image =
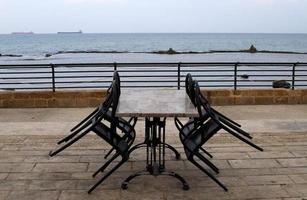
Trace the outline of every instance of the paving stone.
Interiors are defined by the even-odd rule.
[[[278,159],[278,162],[281,163],[282,166],[287,167],[300,167],[307,166],[307,158],[289,158],[287,159]]]
[[[135,191],[131,192],[131,190],[124,190],[126,191],[121,191],[121,194],[120,199],[125,200],[144,200],[142,199],[151,200],[165,200],[167,199],[164,194],[163,192],[157,191],[155,193],[147,192],[147,193],[140,191]]]
[[[287,176],[285,175],[265,175],[263,176],[249,176],[243,177],[244,181],[249,185],[273,185],[290,184],[294,182]]]
[[[294,174],[307,174],[307,168],[305,167],[296,167],[290,168],[284,167],[286,168],[271,168],[270,170],[275,174],[285,174],[289,175]]]
[[[278,161],[271,159],[256,159],[252,160],[229,160],[230,165],[234,168],[270,168],[277,167],[281,166],[276,162]]]
[[[41,155],[48,155],[49,153],[49,151],[20,151],[16,150],[18,151],[6,150],[2,150],[1,153],[2,151],[3,155],[10,156],[10,157],[19,156],[24,156],[28,155],[32,156]]]
[[[93,172],[73,172],[75,173],[71,173],[71,179],[85,180],[93,178],[92,177]]]
[[[292,184],[290,185],[286,185],[282,187],[288,192],[291,197],[306,197],[307,195],[307,184]]]
[[[277,185],[264,185],[262,186],[255,186],[241,187],[229,188],[229,194],[231,197],[231,199],[264,199],[281,198],[290,197],[290,196],[287,191],[282,188],[281,186]]]
[[[23,156],[6,156],[8,155],[2,156],[1,154],[0,159],[0,163],[8,163],[17,162],[21,162],[26,158]]]
[[[267,151],[263,152],[248,152],[248,154],[250,157],[251,158],[257,158],[255,159],[262,158],[287,158],[296,157],[293,154],[287,151],[285,152],[276,152]]]
[[[104,162],[102,163],[90,163],[87,171],[90,172],[94,172],[100,168],[104,163]],[[132,169],[131,162],[126,162],[128,163],[124,163],[120,168],[119,167],[117,171],[130,171]],[[113,168],[117,163],[117,162],[110,164],[106,170],[107,171]]]
[[[0,180],[0,190],[25,190],[27,189],[29,185],[29,181],[21,180],[16,181],[12,180],[14,181],[6,180]]]
[[[90,195],[87,193],[87,190],[68,190],[62,192],[59,198],[59,200],[100,200],[105,199],[112,200],[116,200],[120,199],[120,190],[97,190],[93,191]]]
[[[289,175],[289,176],[295,183],[302,184],[307,183],[307,174],[301,174],[299,175]]]
[[[64,180],[71,179],[71,173],[51,173],[39,172],[35,173],[31,172],[26,172],[28,173],[9,173],[7,180]]]
[[[6,200],[8,195],[9,195],[10,191],[0,191],[0,200]]]
[[[3,180],[7,178],[8,174],[9,173],[0,173],[0,180]]]
[[[57,200],[60,193],[59,191],[12,191],[7,200]]]
[[[29,190],[63,190],[76,189],[77,183],[77,181],[73,180],[32,180],[29,186]]]
[[[307,157],[307,151],[291,151],[292,153],[293,154],[297,157]]]
[[[202,175],[198,173],[196,176],[188,176],[188,181],[192,188],[193,187],[217,187],[217,184],[210,178],[204,174]],[[247,185],[243,178],[239,177],[222,177],[214,174],[215,177],[227,187],[234,186],[245,186]]]
[[[212,154],[214,158],[212,159],[216,160],[220,159],[224,160],[229,159],[248,159],[250,158],[248,153],[212,153]]]
[[[123,178],[113,177],[115,176],[111,176],[105,180],[102,184],[100,184],[98,188],[102,189],[103,190],[111,190],[111,189],[115,190],[120,188],[122,183],[124,179]],[[81,190],[86,190],[90,189],[93,185],[97,183],[97,182],[101,176],[96,177],[98,178],[93,179],[90,177],[92,179],[88,180],[80,180],[77,182],[76,189]]]
[[[35,162],[44,163],[42,162],[50,163],[54,162],[67,163],[79,162],[80,157],[78,156],[61,156],[51,157],[47,155],[43,156],[26,156],[26,159],[25,157],[24,162]]]
[[[87,170],[88,166],[88,164],[86,163],[37,163],[33,170],[33,172],[82,172]]]
[[[0,163],[0,172],[30,172],[33,168],[35,164],[33,163]]]

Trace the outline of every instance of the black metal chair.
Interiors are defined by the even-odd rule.
[[[202,94],[200,90],[200,88],[196,80],[195,82],[195,96],[197,108],[199,115],[198,123],[201,123],[209,118],[213,120],[219,127],[237,138],[253,147],[260,151],[263,151],[263,149],[254,144],[247,139],[247,138],[251,138],[245,135],[247,134],[249,135],[250,134],[234,126],[229,126],[229,123],[221,116],[214,111],[208,101]]]
[[[228,191],[228,189],[213,175],[199,163],[195,157],[209,166],[215,173],[219,173],[219,169],[212,163],[203,156],[200,152],[202,148],[203,145],[218,131],[217,127],[213,122],[212,124],[212,120],[208,120],[205,124],[204,122],[201,126],[195,126],[195,125],[194,121],[191,121],[186,124],[182,126],[181,130],[179,132],[180,139],[182,144],[183,144],[184,150],[188,160],[208,176],[221,187],[226,191]],[[197,118],[193,119],[197,122]]]
[[[101,138],[109,144],[116,150],[116,153],[100,168],[92,175],[95,176],[100,172],[103,172],[114,160],[120,156],[122,158],[120,162],[103,176],[88,192],[90,193],[118,168],[129,159],[129,150],[133,143],[135,138],[135,131],[133,126],[129,122],[122,120],[124,119],[119,120],[115,115],[118,103],[119,95],[118,84],[113,80],[112,87],[106,100],[99,109],[97,113],[91,119],[91,123],[82,131],[62,146],[56,150],[52,152],[50,152],[50,156],[53,156],[57,154],[70,146],[79,140],[92,131]],[[118,129],[124,134],[118,134]]]
[[[70,130],[71,132],[69,135],[60,140],[57,144],[60,145],[68,142],[74,138],[83,131],[87,129],[92,124],[92,120],[96,117],[100,115],[101,115],[101,109],[106,106],[105,105],[109,103],[113,97],[112,94],[112,89],[114,85],[115,84],[119,97],[121,92],[120,87],[120,79],[119,75],[117,71],[115,71],[113,77],[113,81],[112,83],[107,90],[107,94],[104,102],[103,102],[90,114],[81,121],[81,122],[76,125]],[[125,129],[125,126],[126,120],[121,118],[118,118],[118,125],[120,129]],[[56,155],[65,149],[64,147],[67,146],[71,146],[69,145],[64,145],[63,148],[59,148],[59,149],[54,151],[49,154],[51,157]],[[108,111],[104,116],[104,120],[111,121],[113,120],[111,111]],[[137,121],[137,118],[131,118],[127,121],[133,126],[134,127]],[[105,155],[105,159],[107,159],[110,154],[114,151],[114,147]]]
[[[240,128],[241,126],[240,124],[232,120],[219,112],[210,106],[212,112],[219,117],[220,121],[226,126],[234,130],[240,134],[250,139],[252,139],[251,135],[245,131]],[[195,89],[195,79],[194,81],[190,73],[188,74],[187,74],[185,83],[186,85],[186,91],[193,105],[196,107]],[[208,102],[204,96],[200,92],[201,97],[207,101],[208,104]],[[206,117],[209,117],[208,114]],[[177,121],[179,120],[177,119],[176,119]],[[204,117],[206,116],[202,116]]]
[[[97,187],[116,170],[129,159],[129,150],[133,143],[135,139],[135,131],[133,126],[129,122],[122,120],[119,122],[115,115],[118,103],[119,97],[119,90],[115,89],[113,93],[112,112],[111,110],[113,121],[110,122],[108,127],[106,124],[101,122],[101,119],[97,118],[93,123],[94,125],[92,131],[94,132],[103,139],[111,145],[113,149],[117,152],[100,168],[92,175],[95,176],[100,172],[104,171],[108,166],[112,162],[121,155],[121,161],[117,164],[100,179],[87,193],[90,193]],[[123,136],[117,133],[117,127],[125,134]],[[124,124],[124,126],[117,126],[120,122]],[[125,127],[124,129],[121,127]],[[117,86],[117,84],[114,85]]]
[[[207,141],[216,134],[219,130],[223,129],[237,138],[260,151],[264,150],[234,131],[225,126],[221,121],[220,116],[214,113],[211,107],[207,100],[202,96],[200,89],[197,82],[195,82],[195,100],[199,114],[199,118],[195,118],[184,125],[179,124],[179,120],[175,121],[177,128],[180,129],[180,139],[184,147],[185,153],[188,160],[205,173],[226,191],[228,189],[220,182],[208,171],[199,164],[194,158],[195,156],[208,165],[211,169],[217,173],[219,173],[218,168],[212,163],[200,154],[200,151],[203,151],[202,146],[204,146]]]

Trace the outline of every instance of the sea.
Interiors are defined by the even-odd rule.
[[[96,88],[107,87],[109,79],[97,75],[106,75],[106,73],[95,73],[100,70],[110,71],[110,68],[92,67],[64,67],[68,63],[76,64],[81,63],[156,63],[179,62],[276,62],[307,63],[307,34],[239,34],[175,33],[163,34],[156,33],[94,34],[14,34],[0,35],[0,90],[15,90],[29,88],[51,87],[51,72],[49,67],[44,74],[41,69],[15,68],[10,64],[65,64],[57,65],[56,74],[57,88],[75,87],[91,87]],[[257,86],[271,86],[273,80],[285,80],[292,82],[292,64],[281,67],[274,67],[274,71],[268,71],[273,66],[263,66],[259,65],[251,67],[243,66],[238,67],[238,87]],[[170,79],[174,82],[166,83],[164,77],[171,74],[164,72],[165,68],[172,68],[165,64],[160,66],[146,66],[147,72],[136,73],[133,65],[120,74],[126,76],[124,86],[133,86],[137,83],[129,83],[132,79],[140,84],[151,86],[158,85],[177,87],[176,71]],[[198,66],[198,69],[211,70],[202,73],[203,77],[198,79],[206,87],[232,87],[233,81],[233,66]],[[297,66],[297,85],[307,86],[307,74],[306,65]],[[157,54],[152,52],[165,51],[171,48],[178,52],[186,52],[182,54]],[[239,52],[249,49],[252,44],[259,51],[267,51],[260,53]],[[153,74],[152,70],[161,78],[145,78]],[[230,69],[222,78],[221,70]],[[243,74],[249,76],[248,80],[240,78]],[[142,76],[139,78],[128,78],[136,75]],[[73,78],[73,75],[85,78]],[[230,86],[224,86],[226,80]],[[193,71],[193,67],[186,69]]]
[[[127,62],[208,62],[212,61],[255,62],[307,62],[307,39],[307,34],[251,34],[235,33],[231,34],[217,33],[114,33],[94,34],[85,33],[81,34],[0,34],[0,64],[23,63],[60,63]],[[170,48],[176,51],[181,52],[237,51],[249,49],[252,44],[259,50],[293,52],[306,54],[266,53],[257,53],[255,54],[235,52],[191,54],[183,54],[169,55],[153,54],[154,51],[164,51]],[[84,53],[64,53],[68,51],[82,52]],[[116,53],[102,53],[104,52],[118,52]],[[46,54],[53,55],[46,58]],[[102,52],[100,53],[87,53],[89,52]],[[57,52],[65,52],[60,54]]]

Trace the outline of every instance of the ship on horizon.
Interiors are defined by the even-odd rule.
[[[21,34],[19,35],[24,35],[35,34],[31,31],[27,32],[12,32],[11,34],[18,35]]]
[[[74,32],[57,32],[57,34],[82,34],[83,33],[81,29],[80,31]]]

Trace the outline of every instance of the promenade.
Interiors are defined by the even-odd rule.
[[[258,152],[225,133],[218,134],[207,144],[206,149],[215,156],[211,161],[220,168],[220,174],[216,176],[229,188],[229,192],[225,192],[204,174],[186,160],[179,138],[172,119],[167,120],[167,142],[175,146],[181,152],[182,160],[176,161],[172,152],[167,152],[166,168],[175,171],[182,175],[189,182],[191,189],[187,191],[183,191],[179,182],[175,179],[168,177],[139,177],[130,184],[128,190],[120,190],[121,182],[132,173],[145,169],[145,150],[140,150],[131,155],[130,161],[117,171],[90,195],[86,194],[89,187],[96,182],[99,177],[92,179],[92,174],[104,161],[104,155],[110,147],[96,136],[92,134],[85,138],[54,158],[49,158],[48,152],[54,148],[57,140],[67,134],[71,127],[90,112],[93,108],[61,109],[0,109],[0,200],[76,200],[121,199],[130,200],[147,199],[176,200],[183,199],[187,200],[198,199],[256,199],[279,200],[298,200],[307,199],[307,105],[269,105],[267,106],[231,106],[215,107],[220,111],[243,125],[243,128],[252,134],[254,142],[264,148],[265,152]],[[142,141],[144,130],[144,121],[140,120],[136,126],[137,138],[136,143]]]

